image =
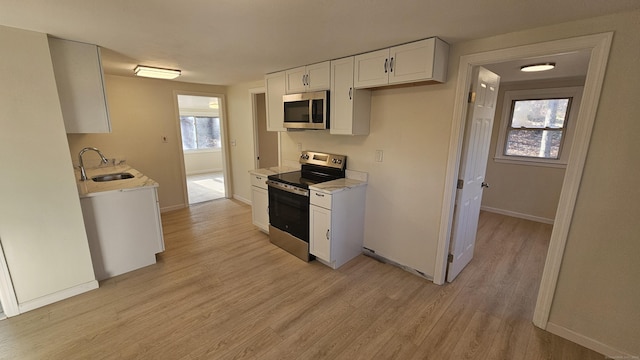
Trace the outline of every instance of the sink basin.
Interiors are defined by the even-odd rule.
[[[115,173],[113,174],[107,174],[94,177],[92,177],[92,180],[96,182],[103,182],[110,181],[127,179],[134,178],[134,175],[133,175],[129,173]]]

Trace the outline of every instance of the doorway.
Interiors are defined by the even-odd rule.
[[[213,94],[209,95],[177,94],[178,110],[178,120],[181,143],[183,165],[185,178],[186,197],[189,205],[195,204],[227,197],[228,183],[226,173],[224,124],[223,109],[223,97]]]
[[[445,278],[448,252],[455,198],[455,186],[457,181],[467,109],[466,102],[471,82],[472,67],[526,58],[534,58],[547,55],[581,51],[590,52],[589,64],[583,92],[583,102],[578,115],[579,120],[577,124],[565,174],[551,238],[534,313],[533,323],[539,328],[546,328],[571,220],[588,148],[608,56],[613,34],[604,33],[517,47],[462,56],[458,72],[456,96],[446,176],[443,207],[434,276],[434,283],[443,285]]]
[[[264,88],[250,89],[252,108],[254,135],[254,169],[275,167],[280,164],[279,143],[279,132],[267,131],[266,106],[266,97]]]

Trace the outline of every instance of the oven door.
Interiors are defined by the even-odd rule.
[[[308,190],[301,189],[296,190],[289,186],[282,187],[283,184],[273,181],[268,181],[269,213],[269,221],[272,226],[284,231],[305,242],[309,243],[309,201]]]

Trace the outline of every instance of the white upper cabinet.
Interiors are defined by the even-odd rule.
[[[347,58],[331,61],[330,114],[330,134],[349,135],[365,135],[369,134],[369,123],[371,103],[371,90],[354,89],[354,57],[352,56]]]
[[[111,133],[111,128],[108,109],[99,46],[55,38],[49,38],[50,51],[65,127],[67,133]]]
[[[423,40],[355,56],[354,88],[364,88],[423,81],[433,81],[444,82],[446,78],[449,46],[443,41],[435,37]]]
[[[283,96],[286,94],[285,87],[286,80],[285,71],[280,72],[265,75],[266,101],[267,131],[287,131],[284,127],[284,117]]]
[[[300,67],[292,69],[286,71],[286,93],[289,94],[313,91],[328,90],[330,87],[330,61],[327,61],[319,63]]]

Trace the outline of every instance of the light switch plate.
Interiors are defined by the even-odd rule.
[[[375,161],[378,162],[383,162],[383,150],[376,150],[375,153]]]

